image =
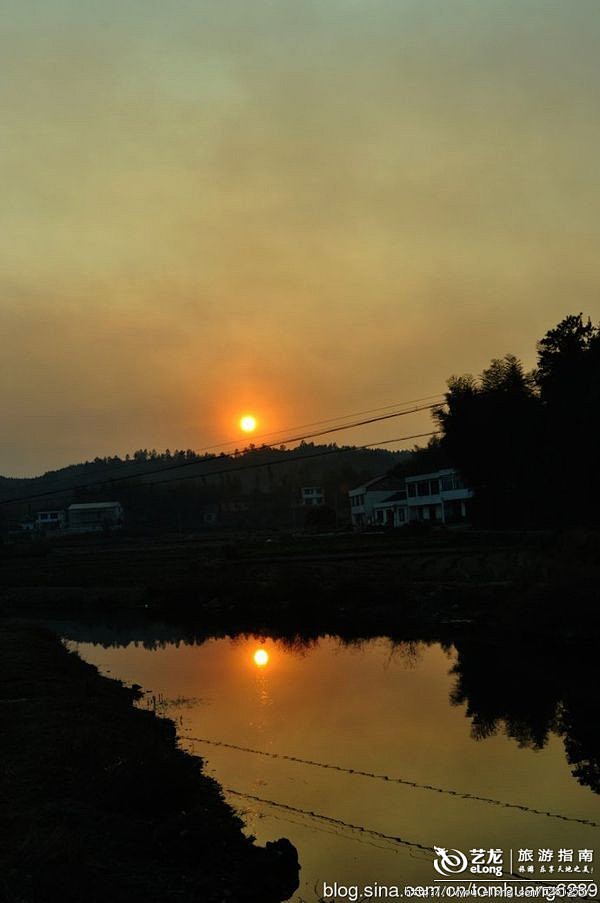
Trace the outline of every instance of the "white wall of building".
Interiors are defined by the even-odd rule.
[[[325,504],[325,497],[323,487],[310,486],[312,487],[301,487],[301,502],[302,506],[321,506]]]
[[[405,481],[406,491],[406,499],[396,497],[401,490],[390,487],[386,489],[378,488],[387,478],[382,477],[349,491],[352,524],[356,527],[377,526],[393,526],[398,527],[417,522],[444,524],[466,519],[467,513],[467,502],[473,495],[473,491],[464,485],[459,473],[455,469],[447,468],[433,472],[407,477]],[[393,482],[393,478],[388,478],[388,482]]]
[[[352,524],[358,527],[374,525],[375,521],[374,509],[383,502],[387,500],[397,489],[392,488],[382,489],[376,488],[376,481],[371,482],[375,484],[373,490],[368,483],[349,492]]]
[[[434,472],[406,477],[407,497],[410,522],[436,522],[442,524],[466,518],[467,513],[467,501],[473,497],[473,491],[464,485],[459,473],[453,469],[445,469]]]

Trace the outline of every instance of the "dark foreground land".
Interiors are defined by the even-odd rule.
[[[199,761],[177,749],[173,725],[133,706],[135,692],[107,679],[64,648],[55,635],[27,625],[27,617],[97,622],[161,622],[196,635],[266,630],[288,636],[328,633],[357,637],[380,635],[462,640],[480,652],[480,638],[508,637],[523,650],[514,661],[530,662],[532,649],[559,648],[569,662],[600,629],[600,533],[505,534],[449,533],[387,535],[134,537],[123,534],[37,541],[0,547],[0,684],[3,750],[0,795],[0,900],[12,903],[147,903],[223,901],[274,903],[293,895],[298,875],[295,851],[284,841],[259,849],[242,834],[240,822],[223,800],[217,784],[202,774]],[[514,698],[531,680],[517,669]],[[570,756],[574,762],[588,761],[588,742]],[[596,785],[596,766],[583,765],[587,783]],[[590,720],[587,702],[580,721],[586,738]],[[539,667],[545,683],[549,670]]]
[[[298,870],[295,849],[285,840],[259,848],[242,834],[240,821],[223,799],[217,784],[201,772],[201,760],[177,749],[173,723],[132,706],[137,691],[99,675],[96,669],[65,649],[57,637],[38,628],[5,623],[0,628],[0,711],[2,719],[2,767],[0,779],[0,899],[9,903],[97,903],[166,903],[170,901],[257,901],[271,903],[289,898],[297,886]]]
[[[530,629],[534,634],[593,630],[600,612],[600,532],[584,531],[524,533],[518,531],[497,533],[444,531],[416,534],[407,531],[375,534],[336,534],[316,536],[207,534],[194,536],[137,537],[120,534],[43,540],[0,548],[0,614],[19,617],[30,613],[47,618],[122,615],[127,612],[174,623],[257,631],[261,627],[289,632],[309,630],[369,635],[469,623],[483,627]]]

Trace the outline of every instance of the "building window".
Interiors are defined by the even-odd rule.
[[[416,497],[417,491],[416,493],[417,488],[415,483],[409,483],[408,486],[408,496],[412,498]]]
[[[418,496],[427,496],[430,494],[429,489],[429,480],[418,481],[417,488],[417,492]]]
[[[432,479],[430,482],[430,493],[431,495],[435,495],[439,494],[440,488],[439,490],[440,483],[439,479]]]
[[[454,484],[453,477],[450,475],[442,478],[442,491],[450,491],[454,489]]]

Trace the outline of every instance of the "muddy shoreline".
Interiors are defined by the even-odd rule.
[[[3,756],[0,861],[0,899],[12,903],[49,903],[54,900],[93,903],[163,903],[171,898],[182,901],[256,901],[277,903],[292,895],[299,879],[295,849],[285,840],[259,847],[243,835],[240,820],[224,801],[217,783],[202,773],[202,760],[177,748],[173,723],[134,706],[137,691],[100,675],[96,669],[65,649],[57,636],[36,626],[5,622],[0,625],[0,700]]]

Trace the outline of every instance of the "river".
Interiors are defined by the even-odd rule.
[[[284,835],[297,847],[302,868],[300,887],[293,900],[313,903],[322,896],[325,883],[348,887],[435,884],[432,847],[463,851],[472,866],[479,858],[470,851],[484,850],[483,863],[495,862],[502,850],[502,873],[539,879],[592,878],[594,865],[581,851],[593,850],[599,831],[584,821],[599,822],[597,726],[591,731],[582,684],[590,675],[573,673],[572,662],[551,670],[546,654],[476,642],[400,642],[382,638],[351,642],[332,636],[290,641],[263,635],[220,636],[195,639],[148,633],[141,639],[62,627],[69,646],[106,674],[145,688],[143,704],[175,720],[182,747],[205,758],[207,772],[223,786],[226,797],[260,844]],[[553,852],[542,869],[539,850]]]

